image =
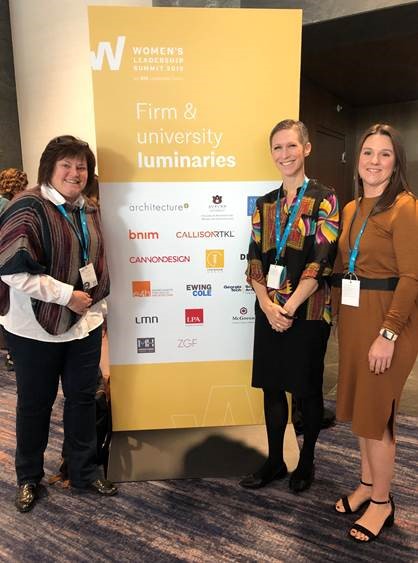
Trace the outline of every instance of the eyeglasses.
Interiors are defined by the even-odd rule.
[[[87,147],[89,147],[88,143],[70,135],[65,135],[67,136],[60,136],[53,139],[52,142],[57,143],[55,144],[65,145],[76,144],[80,146]]]

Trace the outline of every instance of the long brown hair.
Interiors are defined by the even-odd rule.
[[[380,213],[391,207],[399,194],[403,192],[410,192],[407,177],[407,168],[406,153],[400,133],[392,125],[378,123],[369,127],[362,136],[359,143],[356,156],[354,181],[355,189],[355,196],[357,201],[364,196],[363,182],[358,173],[358,169],[361,151],[365,141],[369,136],[377,134],[388,136],[392,142],[395,158],[395,163],[393,172],[389,182],[383,193],[374,208],[372,214]]]

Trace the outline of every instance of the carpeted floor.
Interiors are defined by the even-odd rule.
[[[77,494],[56,485],[45,488],[45,494],[30,513],[18,514],[13,505],[15,490],[14,461],[14,435],[15,403],[14,373],[0,370],[0,428],[1,435],[0,458],[1,478],[0,503],[0,561],[15,562],[178,562],[377,562],[418,562],[417,459],[417,418],[399,417],[399,440],[396,476],[393,489],[397,509],[395,527],[386,530],[379,540],[368,545],[357,545],[345,534],[354,517],[340,515],[333,511],[333,503],[340,494],[348,492],[357,480],[358,462],[356,444],[346,424],[322,431],[317,450],[317,479],[310,490],[298,497],[289,492],[287,479],[257,492],[242,490],[234,479],[208,479],[129,483],[121,483],[118,496],[104,499],[90,494]],[[45,465],[47,475],[57,472],[62,436],[61,426],[62,398],[55,405]]]

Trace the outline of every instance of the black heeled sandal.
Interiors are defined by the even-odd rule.
[[[371,503],[380,505],[387,504],[391,503],[391,513],[387,517],[384,522],[381,528],[377,534],[375,534],[360,524],[353,524],[348,533],[349,537],[353,540],[362,543],[367,543],[372,541],[378,538],[382,531],[384,527],[392,527],[394,523],[395,507],[392,495],[389,495],[389,500],[385,501],[377,501],[370,499]],[[368,537],[364,540],[359,539],[351,534],[353,530],[361,533]]]
[[[361,503],[357,508],[353,510],[350,505],[349,502],[348,497],[349,496],[345,495],[340,499],[343,505],[345,511],[341,511],[337,509],[335,504],[335,510],[340,514],[354,514],[358,512],[367,505],[369,504],[370,500],[366,500]],[[360,478],[360,483],[365,486],[372,487],[372,483],[366,483],[361,479]]]

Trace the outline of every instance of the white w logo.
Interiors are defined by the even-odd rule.
[[[124,47],[126,38],[125,36],[119,36],[117,40],[115,53],[114,54],[110,42],[106,41],[98,43],[97,54],[93,51],[90,52],[90,63],[93,70],[102,70],[104,57],[106,56],[109,66],[110,70],[115,71],[119,70]]]

